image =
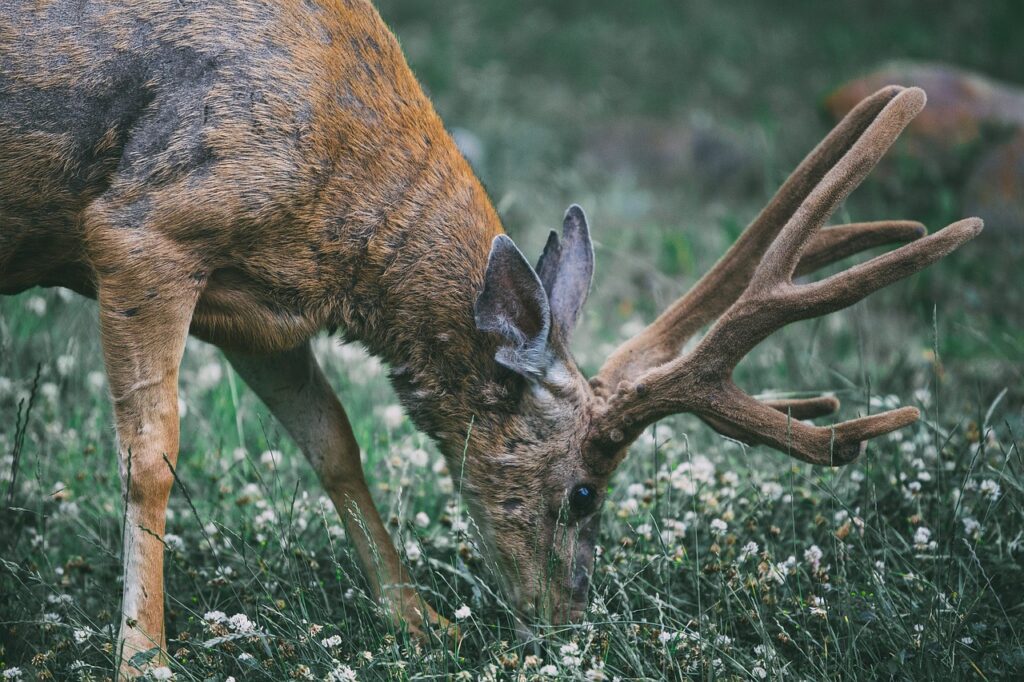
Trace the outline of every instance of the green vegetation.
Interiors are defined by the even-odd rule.
[[[429,602],[460,625],[460,648],[420,647],[379,617],[336,516],[295,446],[214,348],[190,340],[182,375],[182,449],[165,539],[171,669],[178,680],[386,679],[431,678],[863,679],[1018,678],[1024,670],[1024,380],[1024,309],[1017,271],[1022,246],[987,233],[941,263],[829,319],[795,324],[768,340],[740,366],[736,380],[746,388],[837,393],[846,417],[899,403],[922,407],[921,423],[872,443],[863,459],[841,470],[816,469],[764,448],[745,449],[686,416],[661,423],[637,443],[615,480],[604,516],[591,608],[581,625],[537,629],[535,642],[522,643],[466,528],[467,513],[437,452],[402,416],[378,362],[330,337],[319,337],[316,349],[352,420],[375,497]],[[598,244],[597,281],[575,344],[582,367],[594,372],[610,349],[689,287],[737,235],[799,158],[829,129],[818,105],[836,85],[897,57],[944,60],[1012,80],[1024,59],[1019,2],[961,3],[937,10],[928,2],[758,3],[581,0],[497,2],[386,0],[380,6],[446,121],[478,143],[477,167],[515,240],[533,255],[570,201],[586,207]],[[120,487],[93,304],[65,292],[38,290],[0,301],[0,676],[62,680],[109,678],[120,597]],[[896,149],[837,216],[837,221],[914,217],[935,229],[961,216],[957,172],[938,171]],[[631,141],[637,128],[679,143],[680,158],[646,157]],[[11,499],[7,495],[15,452],[21,453]]]

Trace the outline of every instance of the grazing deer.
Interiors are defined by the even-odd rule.
[[[0,5],[0,293],[13,294],[34,286],[63,286],[98,300],[104,356],[114,408],[126,508],[120,674],[138,674],[130,655],[164,646],[162,534],[179,443],[178,370],[188,333],[217,345],[296,441],[313,466],[346,526],[368,580],[395,620],[418,632],[444,621],[418,597],[372,501],[349,422],[310,351],[309,339],[320,329],[337,327],[388,363],[393,386],[414,423],[435,440],[463,484],[484,544],[520,612],[557,621],[578,618],[585,606],[601,507],[609,478],[643,428],[668,415],[690,411],[730,438],[769,445],[806,462],[840,466],[858,457],[864,441],[914,422],[918,410],[905,408],[822,427],[801,421],[837,410],[834,398],[765,402],[752,398],[730,380],[736,362],[773,331],[792,322],[833,312],[940,259],[980,232],[980,220],[966,219],[929,236],[917,223],[891,221],[820,228],[926,103],[922,90],[890,86],[861,101],[805,160],[714,269],[645,330],[621,346],[588,382],[568,351],[574,326],[589,291],[594,260],[585,214],[574,205],[533,269],[504,231],[494,208],[405,63],[397,43],[369,2],[358,0],[213,0],[201,4],[155,0],[16,0]],[[892,242],[911,243],[820,281],[795,284],[792,278],[865,249]],[[685,340],[714,322],[694,349],[680,356]]]

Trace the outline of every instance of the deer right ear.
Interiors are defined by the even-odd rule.
[[[530,379],[541,380],[555,359],[548,345],[551,323],[551,317],[547,295],[537,274],[511,239],[505,235],[499,235],[493,241],[486,270],[483,289],[476,301],[474,311],[477,330],[500,335],[504,341],[494,357],[498,363]]]

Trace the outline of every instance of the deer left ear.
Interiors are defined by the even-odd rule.
[[[537,271],[548,297],[556,336],[563,344],[568,345],[575,326],[590,289],[594,267],[594,252],[585,215],[580,206],[573,204],[567,211],[564,219],[561,241],[556,232],[552,231],[537,265]]]
[[[541,380],[556,359],[549,347],[551,317],[548,298],[537,274],[511,239],[505,235],[500,235],[493,240],[485,275],[484,287],[476,301],[474,311],[477,329],[483,332],[492,332],[500,335],[504,341],[494,357],[498,363],[530,379]]]

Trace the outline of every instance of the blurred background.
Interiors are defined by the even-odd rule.
[[[788,373],[817,386],[838,387],[829,369],[851,378],[870,360],[874,380],[884,383],[891,370],[930,359],[936,344],[948,370],[1020,400],[1024,350],[1020,261],[1024,222],[1024,96],[1023,4],[1011,1],[942,4],[913,0],[838,2],[715,2],[578,0],[506,2],[381,0],[379,10],[400,39],[409,62],[490,191],[508,230],[528,255],[535,256],[569,202],[586,208],[598,246],[596,282],[587,314],[591,333],[577,335],[580,359],[595,370],[610,342],[619,340],[682,293],[714,262],[803,157],[855,101],[885,84],[921,85],[931,97],[928,109],[832,222],[900,218],[920,220],[934,230],[967,215],[982,214],[988,226],[980,238],[922,275],[875,296],[840,322],[806,323],[786,332],[803,341],[791,347]]]

